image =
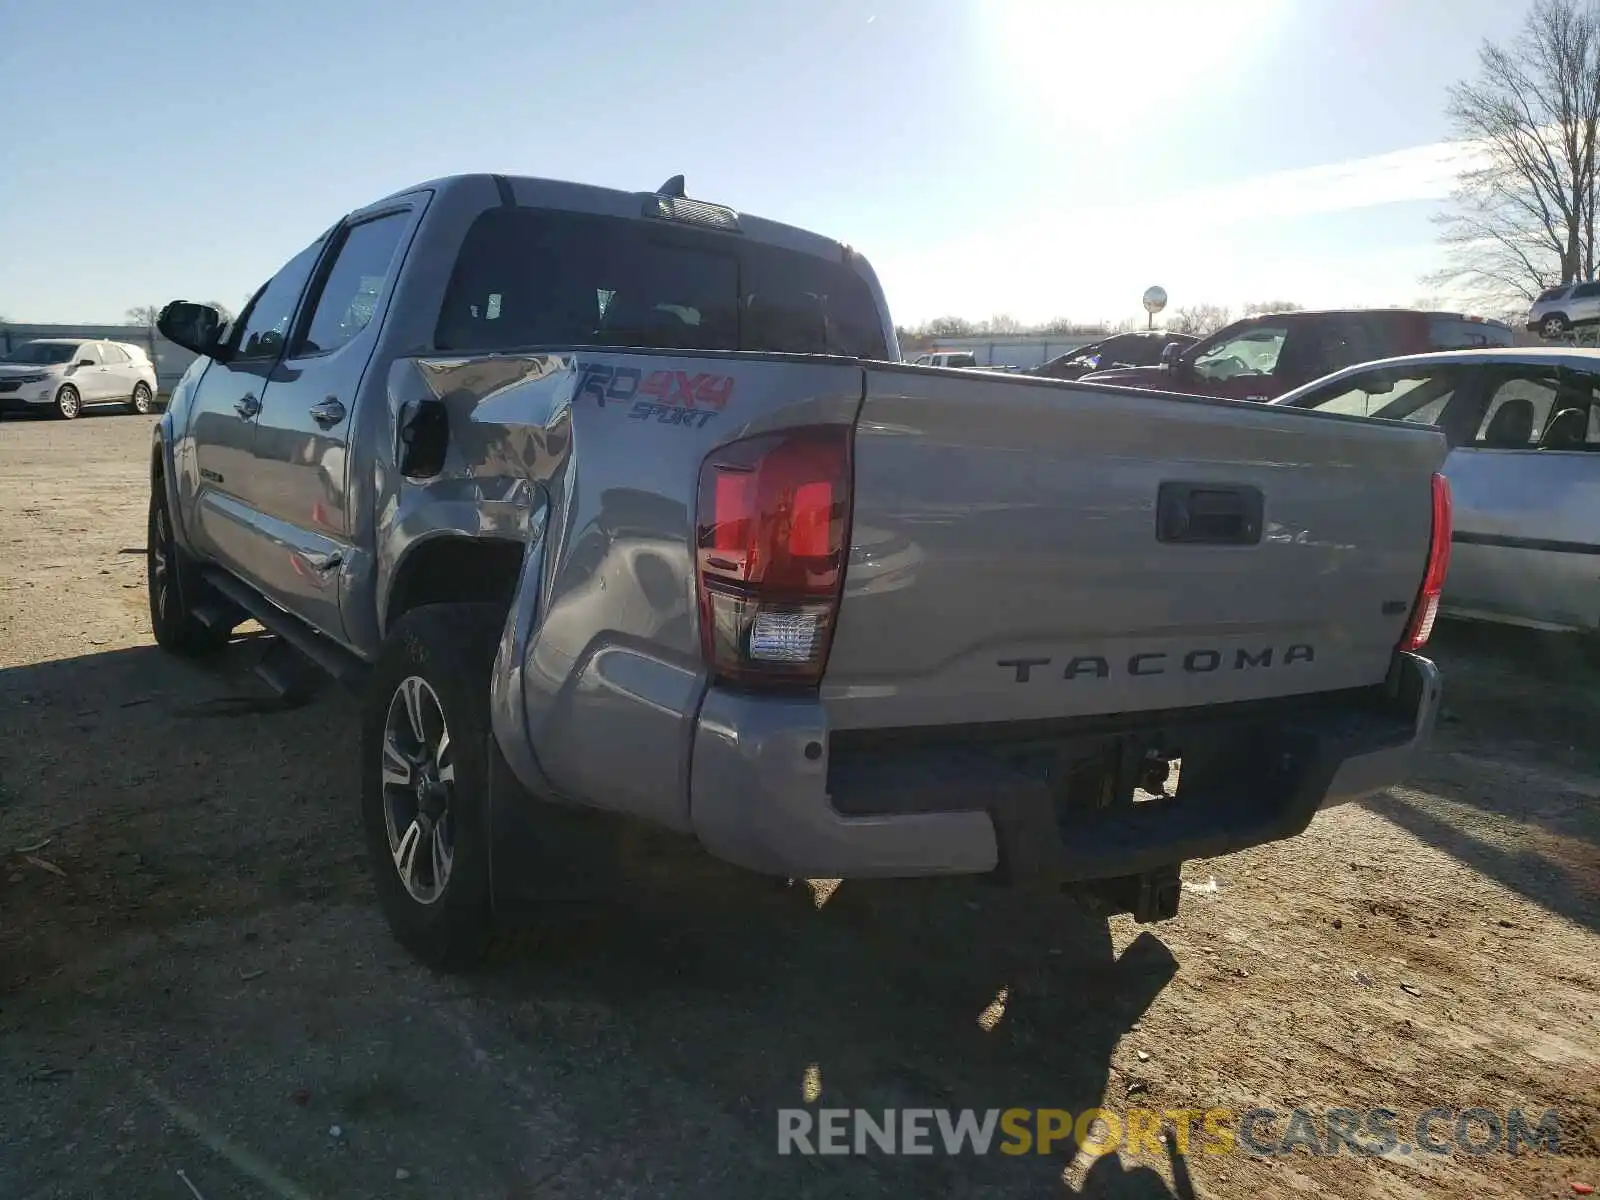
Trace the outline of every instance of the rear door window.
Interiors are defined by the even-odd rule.
[[[885,358],[888,352],[874,301],[863,280],[840,262],[680,226],[551,210],[503,208],[483,213],[467,233],[446,294],[434,338],[439,349],[488,351],[518,347],[599,345],[694,350],[746,350]]]
[[[1307,367],[1312,378],[1389,356],[1389,343],[1381,322],[1369,321],[1356,317],[1340,317],[1319,324],[1317,349]]]
[[[1377,417],[1427,425],[1437,425],[1457,391],[1458,370],[1447,366],[1422,365],[1411,367],[1383,367],[1349,376],[1301,400],[1296,406],[1345,415]]]
[[[347,344],[369,324],[388,277],[401,238],[409,220],[408,212],[394,212],[356,224],[346,231],[312,307],[309,321],[297,339],[293,356],[328,353]]]
[[[129,357],[123,349],[114,343],[102,343],[101,351],[105,365],[121,365],[129,362]]]

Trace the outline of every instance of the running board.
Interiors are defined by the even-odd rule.
[[[227,572],[213,567],[202,571],[204,582],[226,599],[235,604],[270,633],[274,634],[341,684],[357,686],[364,681],[370,667],[362,659],[311,628],[298,618],[264,598]]]

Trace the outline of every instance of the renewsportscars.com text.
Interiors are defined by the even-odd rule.
[[[1326,1109],[1088,1109],[1078,1113],[1053,1108],[965,1109],[778,1109],[778,1152],[782,1155],[925,1155],[1046,1154],[1079,1151],[1096,1156],[1115,1152],[1166,1157],[1161,1131],[1168,1128],[1178,1154],[1278,1156],[1302,1149],[1314,1155],[1466,1154],[1471,1156],[1541,1150],[1555,1155],[1561,1152],[1559,1118],[1553,1110],[1531,1117],[1520,1110],[1430,1108],[1409,1121],[1393,1110],[1331,1107]]]

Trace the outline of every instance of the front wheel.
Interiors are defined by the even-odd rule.
[[[371,676],[362,719],[362,808],[370,861],[381,909],[396,939],[426,964],[440,970],[465,970],[482,960],[493,937],[487,820],[492,747],[489,713],[490,674],[505,610],[490,604],[442,604],[419,607],[404,616],[392,630]]]
[[[159,476],[152,485],[147,526],[147,581],[151,625],[157,644],[166,651],[187,657],[200,657],[218,651],[231,638],[232,626],[221,620],[209,625],[198,619],[193,601],[197,590],[183,567]]]
[[[148,415],[152,410],[152,392],[148,385],[141,381],[135,387],[130,402],[131,411],[140,415]]]
[[[82,404],[80,393],[73,385],[68,384],[62,386],[57,393],[55,399],[55,407],[57,415],[62,419],[69,420],[74,419],[80,415]]]

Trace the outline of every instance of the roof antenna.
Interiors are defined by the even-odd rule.
[[[685,175],[679,174],[670,178],[657,189],[657,195],[679,198],[685,198]]]

